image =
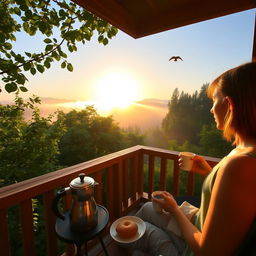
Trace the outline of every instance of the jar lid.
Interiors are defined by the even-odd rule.
[[[70,186],[71,187],[75,189],[86,188],[94,185],[94,179],[88,176],[84,176],[86,175],[83,173],[82,173],[78,175],[80,176],[71,181]]]

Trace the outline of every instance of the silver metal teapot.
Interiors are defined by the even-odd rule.
[[[94,197],[94,186],[98,184],[92,177],[86,176],[82,172],[79,176],[70,182],[69,187],[67,187],[58,191],[53,201],[52,207],[54,212],[56,216],[64,220],[65,220],[65,216],[59,211],[58,207],[58,203],[61,197],[70,192],[72,196],[72,203],[69,216],[70,216],[70,227],[73,232],[84,232],[89,230],[93,228],[97,225],[97,206]]]

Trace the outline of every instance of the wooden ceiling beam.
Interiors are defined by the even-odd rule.
[[[223,1],[222,8],[213,1],[193,1],[192,5],[179,6],[175,9],[167,9],[158,14],[154,17],[150,17],[150,19],[141,20],[139,26],[138,31],[139,37],[145,36],[164,31],[195,23],[230,14],[251,9],[253,6],[249,3],[246,5],[240,5],[241,0],[235,1],[232,5],[226,1],[227,2]]]
[[[253,47],[252,56],[252,61],[256,61],[256,12],[255,14],[255,18],[254,33]]]
[[[183,26],[237,12],[251,9],[256,7],[256,0],[73,0],[74,2],[120,29],[134,38],[145,36]]]

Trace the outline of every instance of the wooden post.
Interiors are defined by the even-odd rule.
[[[252,57],[252,61],[256,61],[256,12],[255,14],[255,19],[254,34],[253,46]]]
[[[11,255],[10,250],[9,238],[8,225],[8,221],[7,210],[5,209],[0,209],[0,243],[1,251],[2,255],[9,256]]]
[[[21,201],[20,208],[21,226],[22,232],[23,245],[23,249],[24,255],[29,255],[34,256],[36,255],[35,238],[33,223],[33,214],[32,203],[32,199],[28,199],[22,202]]]
[[[151,199],[151,195],[154,190],[154,171],[155,159],[154,155],[151,155],[150,153],[149,157],[148,172],[148,189],[149,199]]]
[[[164,191],[165,189],[166,191],[166,187],[167,171],[167,158],[163,157],[161,159],[160,177],[160,190]]]
[[[57,237],[54,230],[55,222],[56,218],[53,212],[51,207],[53,199],[54,199],[54,190],[51,190],[43,194],[44,209],[45,223],[46,240],[47,246],[47,251],[46,255],[49,256],[56,256],[57,254],[58,249],[57,248]]]

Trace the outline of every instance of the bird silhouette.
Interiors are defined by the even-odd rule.
[[[183,61],[183,59],[179,56],[173,56],[168,60],[171,61],[172,60],[176,62],[176,61],[180,60],[179,59]]]

